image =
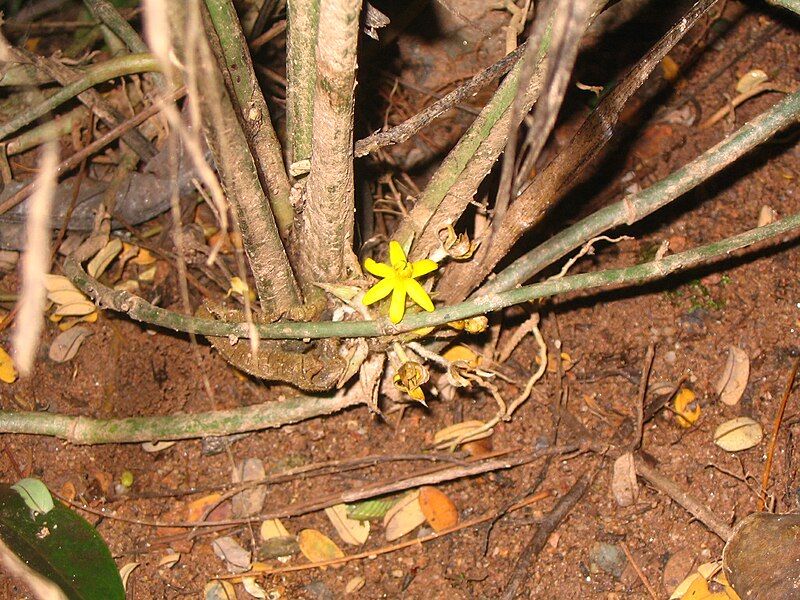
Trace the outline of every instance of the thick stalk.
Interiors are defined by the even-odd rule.
[[[282,238],[286,240],[293,222],[294,212],[289,199],[290,187],[280,144],[275,133],[266,101],[255,74],[251,57],[234,7],[230,0],[204,0],[220,43],[221,58],[227,68],[229,89],[235,98],[240,122],[249,142],[262,185],[267,192],[272,210]]]
[[[316,63],[315,52],[320,9],[320,0],[287,0],[287,76],[286,109],[289,162],[293,163],[311,158],[312,128],[313,107],[316,75]]]
[[[650,187],[623,200],[605,207],[562,231],[518,259],[479,289],[475,295],[491,294],[511,289],[530,279],[539,272],[594,237],[614,227],[636,222],[684,194],[766,140],[785,127],[797,121],[800,116],[800,92],[796,92],[753,120],[689,163]]]
[[[800,227],[800,212],[766,226],[753,229],[729,238],[661,259],[629,267],[574,275],[530,285],[503,292],[488,294],[430,312],[409,314],[396,326],[387,319],[368,321],[317,322],[311,323],[287,322],[253,326],[261,338],[278,339],[377,337],[397,334],[440,325],[484,314],[533,300],[584,290],[634,284],[663,278],[672,273],[702,264],[764,240],[782,235]],[[208,336],[229,336],[247,339],[250,330],[247,322],[229,323],[187,316],[157,307],[124,290],[116,291],[105,286],[87,275],[75,258],[68,258],[64,264],[65,275],[79,288],[102,306],[126,313],[135,320],[179,331],[195,333]]]
[[[357,47],[360,25],[361,0],[328,0],[321,5],[316,55],[317,75],[313,109],[313,131],[311,168],[303,194],[304,201],[299,226],[301,272],[305,282],[335,283],[361,271],[353,251],[354,212],[353,139],[354,103],[357,62]]]
[[[190,100],[198,102],[206,139],[214,157],[214,161],[227,197],[233,208],[253,275],[262,309],[273,316],[283,314],[301,304],[299,292],[268,201],[261,185],[253,158],[224,83],[220,67],[212,53],[198,15],[186,15],[183,3],[173,2],[168,4],[170,11],[170,25],[176,45],[175,50],[182,65],[196,65],[196,78],[203,83],[202,91]],[[196,3],[188,3],[188,10],[203,10]],[[193,46],[196,50],[196,56],[186,55]]]

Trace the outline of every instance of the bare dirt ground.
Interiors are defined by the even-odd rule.
[[[562,441],[589,434],[598,441],[611,439],[622,420],[633,416],[643,358],[649,343],[656,344],[650,385],[675,384],[683,377],[699,399],[703,412],[695,428],[681,429],[667,410],[646,424],[642,448],[660,470],[697,496],[728,523],[754,511],[767,443],[734,455],[713,444],[713,431],[724,419],[749,415],[769,430],[798,345],[800,322],[800,257],[795,236],[774,245],[645,287],[564,298],[538,305],[546,341],[558,340],[573,363],[562,379],[551,370],[511,422],[499,425],[490,441],[495,450],[529,448],[549,439],[554,423],[547,406],[562,387],[567,390],[566,405],[586,431],[570,423],[560,425]],[[261,584],[277,598],[340,599],[349,580],[361,575],[367,583],[353,598],[496,598],[514,571],[518,557],[540,521],[583,472],[594,476],[588,490],[536,557],[526,557],[523,598],[649,598],[629,561],[621,560],[612,568],[597,568],[598,543],[626,549],[662,599],[672,591],[664,586],[664,567],[673,556],[681,575],[721,554],[722,541],[664,495],[644,485],[635,505],[619,508],[610,493],[610,463],[590,453],[522,466],[438,485],[457,505],[462,521],[501,508],[535,487],[552,495],[499,520],[490,531],[483,525],[371,559],[353,561],[339,568],[269,575]],[[434,432],[460,418],[486,419],[494,413],[493,399],[475,391],[448,402],[437,400],[384,422],[360,408],[325,418],[237,438],[217,454],[204,453],[201,441],[181,442],[158,453],[146,453],[139,445],[77,446],[44,437],[4,435],[0,468],[6,481],[25,475],[40,477],[54,492],[73,485],[78,499],[96,509],[112,510],[116,518],[84,515],[97,526],[119,564],[140,562],[128,585],[131,599],[198,597],[208,580],[227,571],[209,544],[219,531],[171,532],[136,522],[181,520],[192,489],[206,495],[231,481],[232,465],[248,457],[262,458],[270,474],[301,465],[371,456],[417,454],[430,448]],[[762,94],[737,108],[734,115],[703,131],[697,125],[728,101],[741,74],[761,68],[775,80],[794,88],[800,79],[798,19],[754,3],[728,3],[725,21],[707,21],[671,54],[680,67],[690,54],[698,57],[668,90],[626,116],[627,136],[592,179],[571,197],[550,223],[573,219],[614,198],[627,186],[647,187],[780,99],[779,93]],[[150,331],[105,311],[75,359],[59,366],[47,360],[46,350],[57,330],[50,324],[33,378],[0,388],[3,409],[24,408],[108,418],[190,412],[255,404],[287,392],[237,374],[205,344],[195,347],[184,337]],[[795,127],[670,207],[625,233],[636,237],[602,249],[575,265],[575,272],[638,263],[665,239],[673,252],[719,239],[754,226],[764,204],[785,216],[799,210],[800,148]],[[382,68],[427,90],[445,89],[498,57],[508,14],[490,13],[473,26],[463,23],[442,40],[408,37],[399,39],[396,59]],[[420,461],[394,460],[367,469],[303,478],[268,486],[264,512],[308,502],[323,494],[398,478],[430,466]],[[396,165],[424,184],[427,162],[440,155],[472,119],[468,110],[453,110],[444,121],[389,154]],[[791,400],[779,439],[770,491],[779,511],[797,511],[800,500],[796,443],[800,422],[796,400]],[[713,389],[731,344],[744,349],[751,361],[749,384],[739,405],[721,405]],[[603,86],[637,57],[618,44],[580,60],[576,80]],[[536,344],[527,337],[511,357],[507,367],[522,382],[535,367]],[[401,86],[394,90],[393,111],[415,111],[431,100],[423,93]],[[310,527],[335,535],[324,514],[317,512],[282,520],[292,533]],[[565,126],[587,114],[589,93],[572,94]],[[258,546],[257,527],[223,527],[245,547]],[[25,597],[25,592],[5,578],[0,581],[1,597]],[[115,486],[124,470],[136,477],[129,493],[119,495]],[[162,284],[163,298],[178,303],[174,272]],[[158,567],[172,548],[183,552],[174,568]],[[533,307],[508,311],[505,325],[521,321]],[[377,526],[365,549],[386,545]],[[392,96],[391,77],[376,84],[385,99]],[[17,276],[9,274],[0,286],[13,290]],[[455,55],[453,40],[472,51]],[[637,26],[644,31],[653,21],[652,14]],[[486,42],[485,29],[498,38]],[[509,396],[519,390],[507,383]]]

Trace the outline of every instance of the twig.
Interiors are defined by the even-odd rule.
[[[590,475],[584,473],[577,480],[566,494],[561,497],[551,512],[543,518],[534,534],[517,557],[512,575],[508,581],[501,597],[505,600],[513,600],[516,596],[520,586],[526,577],[529,566],[534,557],[542,550],[551,534],[576,505],[584,494],[593,480],[594,474]]]
[[[683,489],[676,483],[655,469],[648,466],[640,459],[636,459],[635,464],[637,474],[648,481],[654,487],[671,498],[717,535],[725,542],[732,536],[732,528],[721,520],[698,499]]]
[[[632,566],[640,580],[653,600],[658,600],[658,595],[635,560],[626,543],[622,543],[621,546],[628,560]]]
[[[469,80],[456,88],[417,114],[402,123],[387,130],[375,133],[356,142],[355,149],[355,157],[364,156],[383,147],[400,143],[408,139],[427,125],[440,115],[473,95],[480,89],[495,79],[504,75],[519,61],[527,47],[527,43],[521,45],[513,52],[476,74]]]
[[[633,451],[637,450],[641,445],[643,437],[643,430],[645,415],[645,401],[648,384],[655,353],[655,347],[654,343],[650,343],[647,349],[645,356],[640,379],[636,408],[636,419],[634,435],[630,450]]]
[[[265,339],[318,339],[332,337],[378,337],[408,332],[425,327],[431,327],[484,314],[528,301],[581,290],[650,281],[722,256],[728,256],[734,251],[764,240],[781,235],[800,227],[800,212],[765,226],[756,228],[732,237],[658,260],[629,267],[575,275],[526,286],[505,292],[486,295],[427,313],[416,313],[406,316],[401,323],[394,325],[386,318],[368,321],[314,322],[310,323],[288,322],[254,325],[258,335]],[[243,339],[251,337],[247,323],[216,321],[184,315],[155,306],[124,290],[116,291],[91,278],[74,258],[68,257],[64,263],[64,274],[80,289],[103,307],[127,313],[132,319],[177,331],[190,332],[208,336],[232,336]]]
[[[395,544],[346,556],[339,558],[305,564],[274,568],[258,569],[245,573],[221,576],[217,579],[234,579],[242,577],[294,572],[343,564],[353,561],[385,554],[411,547],[439,539],[444,536],[476,526],[496,518],[497,514],[489,514],[474,518],[441,531],[418,538]],[[551,492],[539,492],[526,498],[509,508],[505,512],[514,512],[550,496]]]
[[[755,86],[751,89],[736,96],[713,114],[699,126],[699,130],[705,130],[713,126],[740,105],[749,99],[766,92],[772,92],[789,93],[792,91],[786,87],[767,82]]]
[[[800,365],[800,356],[793,363],[785,389],[777,412],[774,420],[772,432],[762,477],[761,491],[757,503],[757,510],[760,511],[764,510],[766,493],[769,482],[776,444],[778,435],[785,411]]]

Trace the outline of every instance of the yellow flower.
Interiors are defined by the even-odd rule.
[[[434,310],[434,306],[428,294],[424,289],[415,279],[431,273],[438,268],[437,263],[429,259],[411,262],[408,261],[404,251],[398,242],[392,240],[389,245],[389,252],[390,264],[378,263],[370,258],[365,259],[364,266],[368,272],[382,279],[378,283],[371,287],[365,294],[362,301],[364,305],[370,305],[392,294],[389,316],[392,323],[399,323],[404,315],[407,294],[417,304],[425,310],[430,312]]]

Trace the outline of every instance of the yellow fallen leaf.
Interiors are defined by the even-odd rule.
[[[107,243],[91,260],[87,266],[87,273],[94,278],[99,277],[122,250],[123,246],[122,242],[119,238],[114,238]]]
[[[66,305],[61,305],[56,309],[55,314],[62,316],[84,316],[92,313],[97,309],[96,305],[90,301],[85,299],[78,302],[74,302]]]
[[[147,266],[152,264],[156,262],[156,258],[152,254],[150,251],[144,248],[140,248],[137,256],[130,261],[134,264],[142,266]]]
[[[0,380],[6,383],[12,383],[16,381],[18,377],[18,375],[12,359],[8,353],[4,349],[0,347]]]
[[[699,574],[692,582],[687,590],[681,598],[681,600],[706,600],[710,593],[706,579]]]
[[[262,541],[274,538],[289,537],[290,535],[283,524],[280,519],[275,518],[263,521],[260,528],[260,534]]]
[[[370,532],[370,525],[369,521],[359,521],[348,517],[345,504],[339,504],[332,507],[325,508],[325,512],[342,540],[347,544],[360,546],[366,542]]]
[[[329,538],[317,530],[311,529],[304,529],[298,535],[298,544],[303,555],[311,562],[320,562],[344,557],[345,555],[341,549]]]
[[[419,502],[419,489],[406,494],[388,511],[384,517],[383,523],[385,530],[385,536],[387,541],[392,541],[405,535],[424,523],[426,519],[421,509]]]
[[[459,517],[458,511],[455,505],[446,494],[433,487],[427,486],[420,489],[419,502],[421,510],[427,521],[432,528],[437,533],[450,528],[454,526],[458,523]]]
[[[690,428],[696,423],[701,414],[701,408],[699,403],[696,398],[696,394],[689,388],[682,387],[676,395],[674,401],[675,419],[678,425],[684,428]]]
[[[92,323],[96,322],[99,316],[99,311],[95,309],[95,311],[87,315],[75,317],[68,317],[64,318],[59,315],[51,315],[51,320],[58,323],[59,330],[63,332],[69,329],[79,323],[83,322]]]

